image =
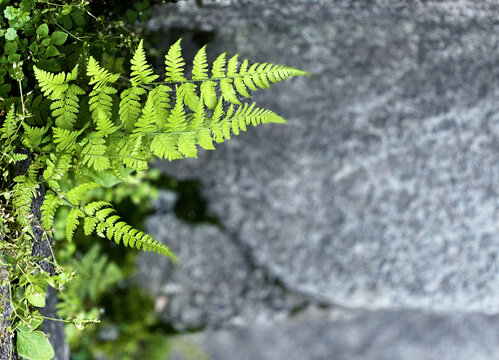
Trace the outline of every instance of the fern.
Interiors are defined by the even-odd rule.
[[[71,243],[76,229],[78,226],[80,221],[79,219],[83,217],[84,217],[84,213],[78,208],[72,208],[70,211],[66,220],[66,239]]]
[[[141,40],[135,53],[131,61],[131,82],[132,86],[145,85],[149,84],[156,80],[159,76],[154,73],[150,65],[147,63],[143,46],[143,40]]]
[[[87,75],[91,77],[89,84],[94,85],[93,89],[90,93],[89,105],[89,109],[92,114],[92,117],[97,126],[97,134],[102,137],[106,136],[115,132],[117,128],[111,120],[113,104],[113,100],[112,95],[118,93],[116,89],[109,85],[117,81],[119,74],[111,74],[105,69],[101,67],[93,57],[90,57],[88,62],[87,71]]]
[[[55,127],[53,130],[53,141],[56,145],[58,149],[63,151],[66,150],[74,150],[78,137],[81,133],[81,131],[73,131],[66,129]]]
[[[180,44],[181,40],[178,40],[175,44],[170,47],[168,53],[165,57],[166,75],[166,82],[182,82],[187,80],[184,76],[184,69],[185,63],[182,56],[181,52],[181,48]]]
[[[139,136],[146,135],[150,133],[155,132],[157,129],[155,114],[155,106],[153,97],[151,92],[149,93],[146,103],[142,111],[142,116],[138,120],[135,125],[135,129],[133,131],[132,136]]]
[[[86,71],[91,88],[87,103],[81,102],[91,115],[91,123],[87,119],[79,130],[74,128],[78,116],[80,103],[79,96],[84,94],[82,88],[72,82],[77,80],[77,67],[69,73],[54,74],[35,68],[36,77],[43,93],[51,102],[52,115],[55,119],[55,126],[40,128],[25,125],[23,137],[31,149],[38,149],[42,146],[53,146],[59,152],[44,159],[43,178],[54,192],[46,200],[43,206],[43,225],[47,230],[52,227],[54,213],[65,197],[72,207],[67,219],[66,235],[69,241],[83,218],[84,234],[96,234],[127,246],[172,256],[170,251],[151,237],[126,224],[115,214],[111,204],[104,202],[93,202],[84,206],[85,193],[100,185],[92,182],[81,184],[64,194],[59,183],[62,176],[70,171],[81,172],[84,167],[96,172],[108,170],[123,179],[131,169],[138,171],[146,169],[148,163],[154,156],[171,160],[197,156],[198,146],[207,150],[214,150],[214,142],[221,143],[247,130],[248,125],[256,126],[268,123],[285,123],[283,119],[272,111],[259,108],[253,103],[242,99],[250,97],[252,91],[268,88],[271,84],[293,76],[304,75],[303,71],[287,67],[265,63],[250,64],[248,60],[239,63],[238,54],[227,59],[226,53],[220,54],[210,66],[206,56],[206,47],[202,47],[194,57],[191,79],[187,78],[184,70],[186,64],[182,55],[180,39],[169,50],[165,57],[166,77],[163,83],[155,83],[158,77],[147,62],[142,40],[131,58],[130,86],[119,93],[115,84],[120,75],[111,73],[105,69],[92,57],[88,59]],[[16,118],[11,110],[0,132],[0,136],[5,137],[16,130]],[[114,101],[120,98],[118,110],[119,122],[114,120]],[[16,201],[28,200],[31,195],[18,193]]]
[[[48,231],[53,227],[54,217],[56,211],[59,206],[62,205],[62,201],[59,197],[52,193],[48,192],[45,197],[45,199],[41,208],[41,214],[42,212],[41,220],[43,228]]]
[[[132,86],[131,88],[124,90],[121,94],[121,99],[120,103],[119,112],[120,120],[124,128],[129,130],[135,121],[139,116],[141,112],[141,96],[146,94],[146,90],[142,88]]]
[[[1,128],[0,129],[0,139],[10,139],[15,136],[19,128],[20,124],[20,119],[19,117],[15,115],[15,109],[13,104],[8,112],[3,124]]]
[[[195,80],[204,80],[208,79],[208,66],[206,54],[206,45],[205,45],[198,51],[193,61],[192,79]]]
[[[78,67],[76,66],[71,73],[60,73],[56,75],[40,69],[34,66],[35,77],[40,85],[42,91],[46,97],[53,101],[50,107],[57,126],[67,129],[72,129],[77,119],[79,108],[79,96],[85,94],[85,90],[74,84],[69,84],[70,81],[76,80],[78,72]]]
[[[84,146],[81,152],[83,156],[83,163],[89,167],[93,167],[97,171],[101,171],[109,169],[111,164],[108,156],[106,153],[107,149],[106,140],[98,137],[94,137],[89,139],[85,139]]]
[[[110,240],[118,244],[123,243],[125,246],[154,252],[174,258],[173,253],[164,245],[154,240],[151,236],[140,231],[134,228],[122,221],[120,221],[120,217],[116,215],[114,210],[109,203],[101,202],[92,202],[85,206],[81,216],[85,218],[85,224],[84,229],[86,236],[95,233],[101,237],[106,237]],[[67,225],[68,233],[73,232],[78,224],[77,221]]]
[[[42,177],[51,189],[55,191],[60,190],[59,181],[68,173],[71,168],[72,164],[72,157],[68,154],[50,154],[48,159],[46,159],[46,168],[43,173]]]

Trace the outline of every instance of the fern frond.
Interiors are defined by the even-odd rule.
[[[112,207],[112,204],[108,202],[104,201],[95,201],[85,205],[84,209],[85,213],[91,216],[93,216],[94,215],[96,211],[100,210],[103,208],[108,207]]]
[[[222,79],[220,82],[220,87],[223,97],[229,102],[233,104],[241,105],[241,103],[237,97],[234,88],[232,84],[232,79],[226,78],[227,79]]]
[[[183,101],[184,101],[184,87],[176,87],[176,102],[174,107],[171,111],[166,124],[166,128],[168,132],[177,132],[182,131],[187,127],[185,110]]]
[[[153,107],[153,111],[156,125],[159,130],[163,130],[170,112],[168,111],[171,107],[170,102],[170,97],[169,93],[172,89],[169,87],[164,85],[160,85],[151,90],[150,95]]]
[[[90,55],[87,67],[87,76],[90,76],[91,78],[88,85],[94,85],[94,89],[97,89],[108,86],[109,83],[113,83],[117,81],[119,77],[119,74],[112,74],[107,70],[101,67],[97,61]]]
[[[217,59],[213,62],[212,71],[212,79],[218,79],[226,77],[226,72],[225,68],[226,62],[226,54],[225,52],[221,54],[217,57]]]
[[[69,150],[69,151],[74,149],[78,136],[82,133],[79,131],[73,131],[57,127],[53,128],[53,140],[59,150],[64,151]]]
[[[180,38],[176,43],[171,46],[168,52],[169,53],[165,56],[166,76],[165,82],[182,82],[186,80],[184,76],[184,69],[185,63],[182,56],[180,43],[182,42]]]
[[[10,109],[7,113],[7,115],[1,128],[0,129],[0,139],[9,139],[13,137],[17,132],[20,125],[19,123],[20,119],[15,113],[15,109],[13,103]]]
[[[27,159],[29,157],[25,154],[19,153],[15,153],[12,155],[12,159],[14,163],[16,163]]]
[[[190,133],[183,133],[179,136],[178,143],[178,149],[181,154],[186,157],[197,157],[196,139],[194,134]]]
[[[197,94],[197,85],[193,83],[185,83],[180,86],[181,94],[183,94],[183,101],[188,107],[191,111],[195,111],[197,108],[200,100]]]
[[[208,66],[206,54],[206,45],[199,50],[195,56],[193,61],[192,78],[194,80],[207,80],[208,78],[208,74],[207,72]]]
[[[238,66],[238,54],[235,55],[229,59],[227,66],[227,76],[231,78],[235,77],[239,74],[237,74]]]
[[[58,155],[54,154],[50,154],[48,159],[46,161],[46,167],[44,171],[42,176],[43,178],[53,190],[59,190],[60,188],[58,181],[64,177],[68,172],[72,165],[72,156],[69,154],[60,154]]]
[[[78,70],[77,66],[73,69],[71,73],[63,73],[55,74],[39,69],[34,65],[35,76],[39,84],[44,95],[52,101],[50,108],[52,111],[52,115],[55,119],[56,126],[67,129],[72,129],[77,119],[79,108],[79,96],[85,94],[85,91],[75,84],[69,84],[69,82],[75,80],[77,76]]]
[[[143,40],[141,40],[135,53],[131,61],[131,80],[132,86],[145,85],[149,84],[156,80],[159,76],[154,73],[150,65],[147,63],[143,46]]]
[[[30,225],[30,216],[32,200],[34,199],[37,194],[37,190],[40,186],[37,180],[38,166],[32,162],[28,170],[26,175],[17,176],[13,179],[14,183],[12,190],[12,207],[14,210],[14,214],[19,224],[25,228],[28,233],[32,234],[32,229]]]
[[[216,90],[215,91],[216,82],[212,81],[204,81],[200,86],[201,98],[207,107],[213,110],[215,108],[218,101]]]
[[[87,182],[89,183],[84,183],[68,191],[67,196],[68,200],[74,205],[80,205],[81,202],[86,193],[92,189],[100,187],[100,185],[94,182]]]
[[[124,165],[137,171],[139,171],[147,169],[147,160],[150,158],[144,153],[142,137],[138,136],[134,138],[124,139],[118,144],[117,148],[119,148],[119,155]]]
[[[171,160],[182,158],[182,156],[177,149],[175,136],[170,134],[159,134],[153,139],[151,143],[150,148],[153,153],[160,158],[165,158]]]
[[[83,155],[83,164],[85,164],[89,167],[93,167],[96,171],[102,171],[110,168],[110,160],[106,153],[107,149],[106,142],[103,138],[90,138],[80,153]]]
[[[98,236],[107,238],[119,244],[121,242],[126,246],[147,251],[151,251],[174,258],[173,253],[164,245],[156,241],[153,237],[133,228],[121,220],[109,203],[101,202],[94,202],[85,206],[83,210],[76,209],[74,216],[78,222],[78,217],[85,217],[84,230],[87,235],[95,232]],[[67,235],[72,234],[76,228],[74,225],[78,223],[72,219],[71,226],[67,228]]]
[[[66,237],[69,242],[72,242],[72,239],[74,235],[74,233],[80,222],[79,218],[81,218],[85,216],[85,215],[80,209],[76,208],[71,208],[66,220]]]
[[[260,124],[273,123],[287,123],[284,119],[270,110],[262,109],[255,106],[255,102],[251,105],[245,104],[239,107],[235,111],[233,105],[230,106],[224,119],[219,122],[213,121],[210,127],[220,129],[225,139],[230,139],[230,135],[231,131],[235,135],[239,135],[241,131],[246,131],[246,126],[252,124],[254,127]],[[219,136],[217,142],[224,141]]]
[[[135,129],[133,131],[133,135],[134,137],[146,135],[153,132],[157,131],[157,126],[156,122],[154,101],[153,97],[150,93],[147,99],[144,107],[142,112],[142,116],[138,120],[135,125]]]
[[[118,128],[112,121],[110,117],[106,116],[101,113],[100,112],[96,120],[96,125],[97,123],[96,129],[97,131],[96,136],[101,137],[105,137],[116,132]]]
[[[49,140],[45,135],[50,126],[40,127],[31,126],[23,122],[22,125],[24,129],[23,140],[23,145],[32,151],[38,150],[40,145],[45,142]]]
[[[117,90],[113,87],[109,85],[117,81],[119,74],[113,74],[101,67],[95,59],[91,56],[89,59],[87,69],[87,75],[91,77],[89,84],[94,86],[89,95],[89,109],[92,114],[92,118],[97,125],[99,136],[104,137],[114,132],[118,129],[111,120],[113,104],[113,100],[112,95],[116,94]]]
[[[54,221],[54,216],[57,209],[62,204],[62,200],[56,195],[50,192],[47,192],[42,206],[41,207],[41,220],[43,228],[48,231],[52,229]]]
[[[259,89],[257,88],[264,89],[270,87],[271,83],[279,82],[295,76],[307,75],[307,73],[301,70],[284,66],[265,63],[255,63],[248,68],[249,62],[246,60],[240,65],[239,72],[229,77],[234,79],[234,84],[239,93],[245,97],[249,97],[248,89],[255,91]]]
[[[132,87],[125,90],[121,93],[121,99],[120,103],[119,112],[120,120],[124,128],[130,130],[137,119],[140,115],[141,111],[141,101],[140,97],[146,93],[145,89],[137,87]]]
[[[68,88],[68,82],[76,79],[78,71],[78,65],[73,69],[71,73],[66,73],[62,72],[57,74],[51,73],[40,69],[34,66],[35,77],[40,85],[42,91],[46,97],[61,98],[63,97]]]

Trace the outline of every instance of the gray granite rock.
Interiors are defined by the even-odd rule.
[[[156,298],[156,310],[164,320],[178,330],[193,330],[206,327],[211,328],[232,325],[243,325],[265,323],[285,318],[296,307],[304,303],[302,298],[286,291],[277,284],[261,270],[254,267],[251,258],[247,257],[243,249],[237,245],[229,234],[213,225],[207,224],[192,226],[176,218],[173,213],[161,211],[171,209],[172,193],[162,191],[156,205],[158,212],[147,221],[147,229],[155,238],[169,246],[178,257],[178,265],[174,266],[168,258],[149,253],[140,253],[138,259],[138,271],[137,278]]]
[[[198,159],[159,164],[165,172],[181,178],[201,178],[210,208],[229,232],[236,235],[236,243],[248,250],[256,266],[282,281],[288,289],[329,304],[371,309],[399,307],[445,311],[498,313],[499,273],[497,256],[499,247],[499,105],[499,9],[496,1],[272,1],[240,1],[207,1],[201,10],[186,0],[158,12],[150,27],[167,32],[171,27],[212,30],[216,35],[211,45],[211,55],[222,51],[239,52],[243,57],[298,67],[314,73],[313,77],[295,79],[258,94],[256,101],[289,119],[289,125],[255,128],[210,152],[201,152]],[[238,269],[237,251],[217,230],[200,228],[198,238],[181,244],[181,254],[193,254],[192,264],[204,260],[203,249],[224,241],[218,251],[221,263],[192,265],[192,270],[231,273]],[[178,237],[176,224],[162,227]],[[241,279],[249,275],[242,270]]]
[[[470,360],[487,360],[499,358],[497,343],[499,332],[497,316],[490,317],[474,314],[453,316],[411,312],[377,312],[361,314],[350,319],[336,320],[311,320],[304,322],[289,322],[265,326],[214,331],[184,338],[205,350],[212,360],[332,360]],[[188,357],[180,357],[178,359],[188,359]]]

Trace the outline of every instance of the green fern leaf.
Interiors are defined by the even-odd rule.
[[[174,258],[173,253],[164,245],[154,240],[151,236],[131,227],[131,226],[120,220],[120,217],[116,215],[114,209],[110,206],[103,202],[93,202],[84,207],[84,212],[76,208],[72,209],[73,213],[71,219],[68,218],[67,236],[70,240],[79,222],[78,217],[90,218],[93,220],[85,220],[85,233],[88,234],[95,232],[99,237],[105,237],[118,244],[121,242],[126,246],[149,251],[156,252]]]
[[[227,66],[227,76],[231,78],[233,78],[237,76],[238,62],[238,55],[236,54],[230,59],[229,60]]]
[[[3,139],[10,139],[15,136],[17,132],[20,125],[20,118],[15,115],[15,109],[13,103],[10,109],[11,110],[9,110],[2,126],[0,129],[0,138]]]
[[[143,46],[143,40],[141,40],[137,49],[131,61],[131,82],[133,87],[140,85],[146,85],[151,83],[156,80],[159,76],[154,73],[150,65],[147,63]]]
[[[197,143],[203,148],[207,150],[215,150],[215,148],[213,144],[213,140],[211,136],[211,133],[209,129],[203,129],[201,130],[200,130],[197,136]]]
[[[82,133],[79,131],[73,131],[57,127],[53,128],[53,140],[59,150],[63,151],[74,150],[78,136]]]
[[[193,61],[192,79],[195,80],[206,80],[208,79],[208,75],[207,71],[208,67],[206,53],[206,45],[205,45],[198,51]]]
[[[185,83],[181,85],[181,94],[182,92],[184,96],[183,98],[184,104],[188,106],[190,110],[195,111],[197,110],[198,104],[200,100],[196,92],[197,87],[196,84],[192,83]]]
[[[180,38],[175,44],[170,47],[168,53],[165,57],[166,75],[165,82],[182,82],[186,80],[184,76],[184,69],[185,63],[182,56],[180,43],[182,42]]]
[[[174,107],[171,111],[169,116],[167,120],[166,127],[168,132],[179,132],[184,130],[187,125],[186,121],[186,117],[183,100],[184,98],[184,94],[183,87],[177,87],[176,92],[176,102]]]
[[[57,119],[55,120],[56,126],[67,129],[72,129],[77,119],[79,108],[79,96],[85,94],[85,91],[78,86],[73,84],[69,84],[69,82],[75,80],[77,76],[77,67],[75,67],[71,73],[64,73],[54,74],[41,70],[34,66],[35,76],[39,84],[44,95],[53,101],[50,106],[52,112],[52,116]]]
[[[22,125],[24,129],[23,140],[23,144],[32,151],[40,151],[39,146],[43,143],[49,141],[49,138],[45,137],[45,135],[49,129],[49,126],[41,127],[37,127],[31,126],[23,122]]]
[[[241,103],[238,99],[236,95],[235,91],[232,85],[232,79],[222,79],[220,82],[220,88],[222,92],[222,94],[226,100],[233,104],[241,105]]]
[[[155,136],[151,143],[150,148],[154,155],[158,156],[160,158],[164,158],[170,160],[178,159],[183,158],[177,147],[176,142],[175,136],[171,134],[160,134]]]
[[[92,114],[92,117],[98,128],[99,136],[106,136],[118,129],[116,128],[110,119],[112,115],[113,101],[112,95],[117,93],[116,89],[109,85],[117,81],[119,74],[112,74],[108,71],[100,66],[96,60],[91,56],[89,59],[87,69],[87,75],[91,77],[89,84],[94,85],[92,90],[89,95],[89,109]]]
[[[146,103],[144,107],[142,116],[138,120],[135,125],[135,129],[133,131],[133,136],[142,136],[157,131],[158,129],[156,122],[154,100],[150,93],[147,99]]]
[[[112,207],[112,204],[108,203],[110,202],[103,201],[95,201],[85,205],[84,209],[85,213],[89,215],[89,216],[93,216],[97,211],[106,207]]]
[[[92,189],[100,187],[100,185],[94,182],[89,182],[80,185],[68,191],[67,196],[68,200],[74,205],[80,205],[81,202],[86,193]],[[84,210],[87,211],[87,209]]]
[[[93,168],[98,171],[102,171],[110,168],[110,159],[106,154],[107,148],[105,139],[100,138],[91,138],[88,142],[83,148],[81,152],[83,156],[83,164]]]
[[[124,128],[131,130],[133,125],[140,115],[141,111],[141,96],[146,94],[146,90],[142,88],[136,87],[132,87],[125,90],[121,93],[121,99],[120,103],[119,112],[120,120]]]
[[[48,231],[52,229],[54,221],[54,216],[57,209],[62,203],[62,200],[57,196],[51,192],[47,192],[42,206],[41,207],[41,222],[44,229]]]
[[[149,94],[151,98],[153,109],[153,113],[154,119],[157,129],[161,130],[165,129],[166,121],[169,115],[170,103],[170,98],[169,93],[172,89],[170,87],[163,85],[159,85],[152,90]]]
[[[148,156],[144,153],[142,137],[140,136],[136,136],[138,137],[123,139],[118,146],[119,150],[119,155],[124,165],[137,171],[139,171],[147,169],[147,164]]]
[[[66,237],[69,242],[72,242],[73,237],[75,231],[79,224],[79,218],[83,217],[85,216],[83,212],[79,209],[77,208],[72,208],[69,213],[66,220]]]
[[[178,145],[178,149],[180,153],[186,157],[197,157],[197,151],[194,134],[188,133],[184,133],[179,136]]]
[[[84,222],[84,234],[88,236],[92,234],[95,230],[96,224],[97,226],[97,221],[95,218],[89,217],[85,217]]]
[[[212,71],[212,79],[216,79],[225,78],[226,76],[226,72],[225,68],[226,62],[226,54],[225,52],[221,54],[217,57],[217,59],[213,62]]]
[[[118,129],[111,120],[111,118],[102,114],[103,113],[99,113],[98,117],[96,120],[96,125],[97,123],[96,129],[97,131],[96,136],[101,137],[105,137],[116,132]]]
[[[214,81],[205,81],[200,85],[201,97],[206,106],[211,109],[215,109],[218,100],[215,88],[216,84]]]

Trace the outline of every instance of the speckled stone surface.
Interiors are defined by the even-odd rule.
[[[323,360],[486,360],[499,358],[499,350],[496,339],[499,335],[498,318],[474,314],[451,316],[414,312],[383,312],[365,313],[352,318],[333,321],[316,319],[297,322],[280,323],[266,326],[223,330],[205,333],[186,338],[200,347],[214,360],[300,360],[304,359]]]
[[[255,266],[251,258],[229,233],[211,224],[193,226],[178,219],[170,211],[175,197],[169,192],[162,192],[156,204],[157,213],[147,220],[147,229],[156,239],[168,245],[178,258],[178,265],[174,266],[170,259],[153,253],[142,253],[138,258],[138,270],[137,279],[156,297],[155,307],[162,319],[178,330],[196,330],[202,328],[218,328],[222,326],[237,326],[253,324],[262,324],[285,319],[294,308],[304,303],[304,297],[285,290],[263,271]]]
[[[499,273],[497,256],[499,247],[499,81],[499,9],[496,1],[433,1],[415,2],[393,1],[296,1],[205,1],[206,7],[198,9],[189,2],[180,2],[152,19],[151,28],[166,32],[169,27],[215,31],[210,54],[226,51],[256,60],[287,64],[314,73],[313,77],[295,79],[258,93],[256,101],[289,119],[289,126],[261,126],[217,147],[217,151],[200,153],[198,159],[159,164],[166,173],[183,178],[201,178],[210,208],[242,247],[249,249],[256,265],[281,281],[287,288],[328,304],[371,309],[398,307],[441,311],[499,313]]]

